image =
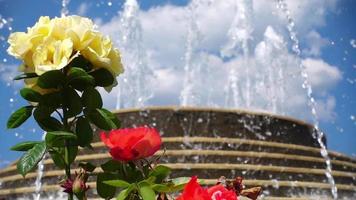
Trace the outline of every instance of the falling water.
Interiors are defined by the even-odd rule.
[[[309,99],[308,106],[310,107],[312,114],[312,119],[314,124],[315,134],[314,136],[317,140],[321,148],[320,152],[326,162],[326,172],[325,174],[331,186],[331,192],[334,199],[337,199],[338,196],[335,181],[332,175],[332,171],[331,160],[329,156],[325,145],[323,141],[324,134],[319,128],[319,123],[318,116],[316,110],[316,104],[315,100],[313,96],[312,88],[308,80],[308,75],[305,67],[299,59],[299,66],[301,74],[303,81],[302,87],[307,91],[308,101]],[[299,45],[299,41],[297,37],[297,33],[296,33],[294,20],[292,18],[288,9],[287,4],[284,0],[277,0],[277,5],[280,10],[285,14],[288,21],[287,30],[288,28],[289,36],[293,43],[292,49],[295,54],[300,58],[301,53]]]
[[[62,0],[61,5],[62,3],[61,16],[62,17],[63,17],[69,14],[68,5],[70,1],[71,0]]]
[[[227,58],[238,56],[242,53],[243,57],[244,71],[246,79],[244,83],[244,88],[238,88],[238,71],[237,66],[232,67],[229,73],[228,80],[228,85],[226,89],[226,98],[225,102],[227,107],[237,107],[241,106],[242,102],[245,102],[245,107],[249,108],[251,105],[251,84],[249,64],[249,42],[252,38],[252,34],[253,30],[252,25],[253,8],[251,0],[236,0],[235,3],[236,10],[236,14],[231,25],[229,29],[228,34],[229,39],[225,46],[221,50],[221,56]],[[244,96],[244,101],[240,101],[240,96]],[[239,89],[243,91],[243,93],[239,93]]]
[[[285,90],[284,86],[285,82],[284,78],[285,76],[284,67],[288,61],[286,60],[288,51],[282,35],[278,34],[271,26],[268,26],[265,31],[264,36],[264,40],[257,45],[255,49],[255,56],[261,70],[267,70],[267,72],[261,74],[267,74],[267,77],[262,77],[259,85],[263,85],[265,87],[260,87],[262,91],[260,93],[259,99],[267,101],[265,110],[268,110],[274,113],[284,114],[284,110],[283,106],[285,102]],[[267,91],[268,95],[265,95]]]
[[[141,107],[145,106],[146,102],[153,96],[152,87],[150,84],[154,79],[153,69],[146,63],[147,56],[143,46],[142,29],[139,17],[139,3],[135,0],[126,0],[123,11],[120,18],[121,26],[120,32],[121,37],[118,42],[122,58],[122,62],[125,67],[125,73],[118,78],[119,86],[119,92],[118,92],[116,108]]]
[[[196,84],[200,81],[195,79],[199,77],[199,73],[201,68],[201,63],[197,62],[197,58],[198,54],[197,52],[197,48],[201,39],[201,33],[198,26],[197,20],[197,10],[201,2],[202,1],[196,0],[192,0],[188,7],[188,29],[186,43],[186,49],[184,57],[184,70],[185,74],[183,86],[180,97],[181,104],[182,106],[193,105],[199,105],[201,99],[199,96],[197,88],[196,90]]]

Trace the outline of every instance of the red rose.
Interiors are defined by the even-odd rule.
[[[235,192],[231,190],[226,189],[223,185],[217,185],[210,187],[207,191],[212,200],[237,200],[237,196]]]
[[[102,141],[110,148],[110,153],[112,157],[116,160],[123,161],[127,161],[136,160],[144,158],[151,156],[160,149],[161,143],[161,138],[157,130],[153,128],[147,127],[140,127],[136,128],[119,129],[110,131],[108,137],[105,132],[101,132],[100,136]]]
[[[236,193],[234,191],[226,189],[223,185],[216,185],[211,187],[207,189],[202,188],[197,181],[197,177],[195,176],[191,178],[191,179],[186,185],[182,193],[177,199],[178,200],[238,200]]]
[[[181,196],[178,197],[177,200],[211,200],[211,198],[209,196],[207,191],[201,187],[197,181],[197,177],[195,176],[193,176],[190,181],[186,184],[182,193]]]

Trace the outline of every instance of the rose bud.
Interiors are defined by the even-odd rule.
[[[74,193],[73,192],[72,188],[73,186],[73,181],[70,179],[66,179],[65,182],[60,186],[65,189],[64,190],[63,192],[70,194]]]
[[[109,132],[108,137],[105,132],[102,132],[100,136],[105,145],[110,148],[110,154],[115,160],[124,161],[124,162],[142,159],[151,156],[160,149],[161,143],[161,138],[159,133],[156,129],[148,127],[140,127],[136,128],[130,128],[113,130]]]

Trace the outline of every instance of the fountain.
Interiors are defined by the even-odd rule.
[[[293,59],[297,60],[300,74],[308,100],[308,105],[312,114],[313,125],[284,115],[289,112],[285,104],[288,91],[283,85],[290,73],[284,66],[290,63],[288,52],[287,42],[276,28],[271,25],[265,29],[262,40],[253,49],[254,16],[253,1],[237,0],[233,4],[235,13],[228,29],[226,40],[217,53],[223,62],[239,60],[243,68],[236,64],[226,70],[226,84],[222,86],[224,103],[218,103],[213,100],[213,86],[209,87],[216,74],[217,66],[210,66],[207,61],[206,51],[202,46],[204,35],[199,24],[199,8],[214,6],[214,0],[192,0],[188,5],[186,11],[187,27],[183,67],[184,71],[183,88],[180,92],[180,106],[147,107],[149,99],[154,95],[152,82],[155,78],[154,70],[147,61],[148,55],[143,44],[143,33],[139,15],[140,8],[137,0],[126,0],[120,15],[120,38],[116,42],[122,53],[122,61],[126,69],[125,74],[117,79],[119,87],[117,93],[116,114],[122,121],[122,127],[133,127],[143,125],[149,125],[157,128],[163,136],[165,152],[159,150],[158,155],[164,155],[160,161],[173,169],[172,177],[197,175],[205,180],[205,184],[213,184],[221,174],[227,177],[244,176],[246,185],[261,185],[264,189],[261,199],[356,199],[356,159],[331,151],[326,148],[327,139],[320,128],[315,101],[305,68],[301,62],[301,53],[294,23],[285,1],[279,0],[275,3],[287,20],[286,26],[292,45]],[[51,160],[46,158],[40,163],[37,173],[29,173],[24,180],[18,175],[14,164],[0,170],[0,198],[20,199],[29,197],[33,193],[33,199],[64,199],[57,184],[63,177],[63,172],[55,168]],[[97,137],[93,146],[94,150],[80,149],[78,162],[89,161],[99,165],[109,158],[107,150]],[[68,15],[69,0],[63,0],[61,14]],[[95,189],[95,181],[92,176],[88,184]],[[255,74],[256,68],[263,70],[265,75]],[[98,197],[94,189],[89,192],[92,198]],[[35,183],[35,187],[29,187],[27,183]]]

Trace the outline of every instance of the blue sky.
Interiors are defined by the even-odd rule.
[[[327,134],[329,148],[349,155],[356,154],[356,85],[356,40],[353,48],[352,41],[356,39],[355,13],[356,3],[352,0],[343,0],[313,1],[304,1],[287,1],[296,22],[296,26],[301,44],[302,55],[301,59],[311,74],[311,80],[315,95],[321,106],[318,110],[322,130]],[[169,81],[163,86],[154,88],[154,97],[147,102],[148,105],[158,105],[179,104],[179,96],[182,86],[177,83],[182,82],[179,77],[182,73],[182,58],[184,54],[184,45],[181,44],[185,37],[186,29],[184,13],[184,9],[189,1],[139,0],[141,9],[139,18],[142,24],[143,33],[143,44],[150,58],[148,62],[156,73],[158,81]],[[3,40],[0,41],[0,89],[1,93],[0,104],[0,167],[17,158],[20,154],[7,150],[16,143],[25,140],[37,140],[41,138],[41,132],[32,119],[19,129],[11,130],[6,130],[6,121],[11,112],[25,104],[17,92],[21,85],[10,80],[20,62],[7,55],[6,50],[7,46],[6,39],[9,33],[9,27],[6,23],[0,30],[0,34]],[[47,15],[51,17],[60,16],[61,1],[55,0],[32,0],[31,2],[23,0],[0,0],[0,12],[2,19],[9,20],[12,31],[25,31],[27,26],[32,26],[40,16]],[[72,0],[69,4],[69,13],[83,15],[91,18],[98,24],[100,29],[116,40],[120,32],[118,12],[122,10],[123,1],[86,1]],[[223,14],[214,14],[214,8],[204,9],[202,5],[202,11],[198,14],[205,39],[199,48],[208,55],[209,61],[229,67],[224,59],[219,59],[217,46],[224,42],[226,33],[220,33],[218,29],[225,30],[231,24],[229,16],[233,16],[228,10]],[[282,17],[275,13],[275,5],[269,1],[258,1],[254,7],[255,11],[253,43],[253,49],[263,40],[266,27],[270,24],[275,31],[283,37],[288,48],[287,53],[291,56],[290,46],[291,46]],[[288,105],[286,114],[298,118],[310,120],[307,113],[311,111],[305,106],[305,93],[298,88],[293,91],[296,97],[301,96],[302,105]],[[115,95],[108,95],[104,98],[109,108],[114,108]],[[217,103],[224,98],[216,94]],[[265,7],[264,13],[259,12],[260,7]],[[169,44],[178,48],[169,48]],[[215,20],[214,16],[223,17]],[[226,6],[218,4],[218,8]]]

